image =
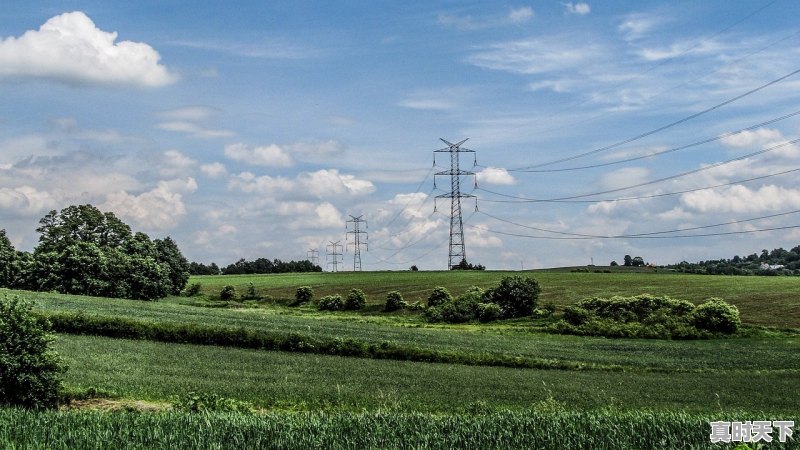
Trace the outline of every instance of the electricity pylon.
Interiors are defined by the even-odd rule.
[[[353,231],[347,231],[347,237],[352,234],[354,237],[354,241],[349,244],[354,246],[354,260],[353,271],[362,271],[361,258],[361,246],[364,245],[368,251],[368,242],[362,242],[361,237],[362,234],[367,235],[364,237],[368,237],[367,232],[360,228],[362,223],[366,227],[368,222],[362,218],[363,215],[356,217],[350,215],[351,220],[346,221],[349,229],[349,224],[353,224]]]
[[[441,198],[449,198],[451,201],[448,269],[458,266],[462,260],[466,260],[461,203],[461,198],[475,198],[475,196],[461,193],[461,177],[475,176],[474,172],[461,170],[459,157],[460,153],[473,153],[473,168],[476,164],[475,151],[459,147],[469,139],[467,138],[455,144],[440,138],[449,147],[434,151],[434,166],[436,162],[436,153],[450,153],[450,170],[434,173],[434,188],[436,184],[436,176],[450,176],[451,186],[450,192],[436,196],[435,200]],[[473,178],[474,186],[477,187],[477,183]],[[475,209],[477,210],[477,198]],[[436,211],[436,202],[434,208]]]
[[[330,260],[326,263],[332,267],[332,271],[337,273],[339,262],[339,257],[342,256],[341,249],[342,247],[340,241],[333,242],[329,241],[329,243],[326,248],[327,252],[327,258]]]

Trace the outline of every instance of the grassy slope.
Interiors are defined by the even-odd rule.
[[[720,297],[738,307],[746,323],[784,327],[800,328],[800,277],[715,276],[680,274],[665,272],[647,272],[618,269],[610,273],[574,273],[560,270],[522,272],[537,279],[542,287],[540,302],[552,302],[562,307],[587,297],[597,296],[630,295],[648,293],[699,302],[711,297]],[[267,294],[277,298],[293,298],[296,287],[304,285],[313,286],[316,297],[337,293],[344,295],[352,288],[363,289],[372,304],[383,304],[387,292],[398,289],[407,301],[425,300],[434,286],[445,286],[457,295],[473,285],[487,288],[497,284],[501,277],[521,273],[496,271],[450,272],[360,272],[218,276],[191,277],[190,283],[199,282],[203,285],[203,293],[216,296],[224,285],[232,284],[242,293],[251,282],[260,294]]]
[[[163,400],[192,391],[213,392],[228,397],[250,401],[259,406],[310,409],[333,407],[351,409],[383,409],[413,411],[459,411],[476,402],[485,402],[491,407],[524,408],[550,398],[570,408],[599,408],[608,406],[717,412],[738,409],[796,413],[800,397],[796,387],[800,377],[797,373],[755,373],[747,371],[695,374],[573,372],[551,370],[514,369],[359,359],[226,348],[78,336],[58,336],[56,348],[70,366],[65,378],[69,386],[82,389],[93,387],[140,399]],[[743,386],[759,386],[742,394]]]

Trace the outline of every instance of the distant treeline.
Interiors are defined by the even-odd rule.
[[[281,273],[304,272],[321,272],[322,268],[307,260],[285,262],[278,259],[270,260],[266,258],[258,258],[252,261],[248,261],[243,258],[240,260],[221,269],[213,262],[209,265],[193,262],[189,263],[189,272],[193,275],[216,275],[221,274],[225,275],[242,274],[258,274]]]
[[[800,275],[800,245],[788,251],[782,248],[778,248],[771,251],[762,250],[761,254],[753,254],[746,256],[735,256],[730,259],[725,259],[702,261],[695,263],[682,262],[678,264],[665,266],[684,273],[721,275]]]

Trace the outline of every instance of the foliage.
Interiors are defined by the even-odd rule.
[[[220,275],[220,270],[216,263],[211,263],[210,265],[206,265],[202,263],[190,262],[189,265],[189,271],[190,275]]]
[[[466,259],[462,259],[458,265],[453,266],[450,270],[476,270],[480,271],[485,270],[485,266],[479,264],[475,265],[468,263]]]
[[[296,306],[313,301],[313,289],[309,286],[301,286],[296,289],[294,303],[293,301],[292,306]]]
[[[346,297],[344,302],[343,309],[348,310],[358,310],[363,309],[366,303],[366,296],[362,290],[358,289],[351,289],[351,290]]]
[[[236,295],[236,290],[234,286],[230,285],[225,285],[220,292],[219,296],[221,300],[225,300],[227,301],[235,299]]]
[[[384,310],[388,312],[395,311],[404,308],[405,304],[403,300],[402,294],[398,291],[392,291],[387,294]]]
[[[484,322],[489,322],[497,320],[501,318],[502,312],[500,306],[494,303],[478,303],[477,306],[476,315],[479,321]]]
[[[51,348],[53,338],[49,331],[49,322],[37,320],[31,313],[32,305],[17,298],[4,295],[0,300],[0,404],[36,408],[52,407],[57,403],[59,390],[61,385],[60,374],[66,370],[59,357]]]
[[[691,263],[684,261],[678,264],[665,266],[675,271],[694,274],[719,275],[760,275],[765,276],[788,275],[800,276],[800,245],[788,250],[779,247],[770,251],[763,249],[760,254],[756,253],[745,256],[736,255],[729,259],[708,260]]]
[[[19,258],[15,250],[7,236],[5,229],[0,229],[0,287],[4,287],[9,288],[14,286],[17,276],[18,260]]]
[[[33,290],[108,297],[153,300],[172,294],[178,294],[186,285],[189,275],[189,265],[172,238],[153,241],[144,233],[133,233],[129,227],[110,212],[104,213],[91,205],[69,206],[59,212],[53,210],[40,220],[40,227],[36,230],[41,234],[39,242],[32,255],[23,257],[19,266],[22,272],[15,286]]]
[[[196,296],[200,294],[202,288],[202,284],[198,282],[189,285],[185,291],[185,295],[188,297],[192,297]]]
[[[344,302],[339,294],[331,295],[325,296],[319,299],[318,304],[318,309],[321,310],[336,311],[344,309]]]
[[[227,266],[221,269],[221,273],[225,275],[244,274],[259,274],[282,273],[313,272],[322,272],[322,267],[313,264],[309,260],[284,262],[278,259],[270,260],[266,258],[258,258],[253,261],[248,261],[243,258],[234,263]]]
[[[439,306],[445,303],[453,300],[451,293],[444,287],[439,286],[434,288],[427,300],[427,307],[434,307]]]
[[[502,311],[502,319],[530,316],[536,306],[541,289],[539,283],[533,278],[515,275],[503,277],[500,282],[496,287],[486,291],[485,296],[488,301],[499,305]]]
[[[737,332],[741,323],[738,309],[733,305],[727,303],[721,299],[717,298],[713,298],[697,306],[693,313],[693,323],[697,328],[709,331],[729,334]]]
[[[242,300],[258,300],[261,298],[258,294],[256,290],[255,286],[251,281],[247,286],[245,293],[242,298],[244,299]]]
[[[419,270],[417,266],[416,265],[412,265],[409,270],[415,272]]]
[[[737,308],[719,299],[712,299],[697,307],[688,301],[673,299],[665,296],[659,297],[647,294],[643,294],[632,297],[613,297],[609,299],[597,298],[586,299],[565,308],[562,322],[553,325],[549,329],[561,333],[583,335],[598,335],[610,337],[633,337],[667,339],[692,339],[712,337],[712,333],[721,333],[730,334],[736,332],[740,322]]]
[[[197,413],[222,412],[247,413],[252,412],[252,406],[250,403],[234,399],[226,398],[213,393],[204,393],[190,392],[176,399],[172,404],[173,410]]]

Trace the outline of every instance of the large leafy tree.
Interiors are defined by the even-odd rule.
[[[130,227],[110,212],[102,212],[92,205],[69,206],[60,212],[52,211],[41,219],[38,231],[41,235],[30,265],[29,287],[38,290],[54,290],[64,293],[152,300],[174,293],[179,293],[188,280],[188,263],[173,240],[169,238],[153,241],[144,232],[133,233]]]
[[[0,287],[10,287],[14,284],[16,277],[16,269],[18,265],[18,256],[13,246],[7,236],[5,230],[0,229]]]

